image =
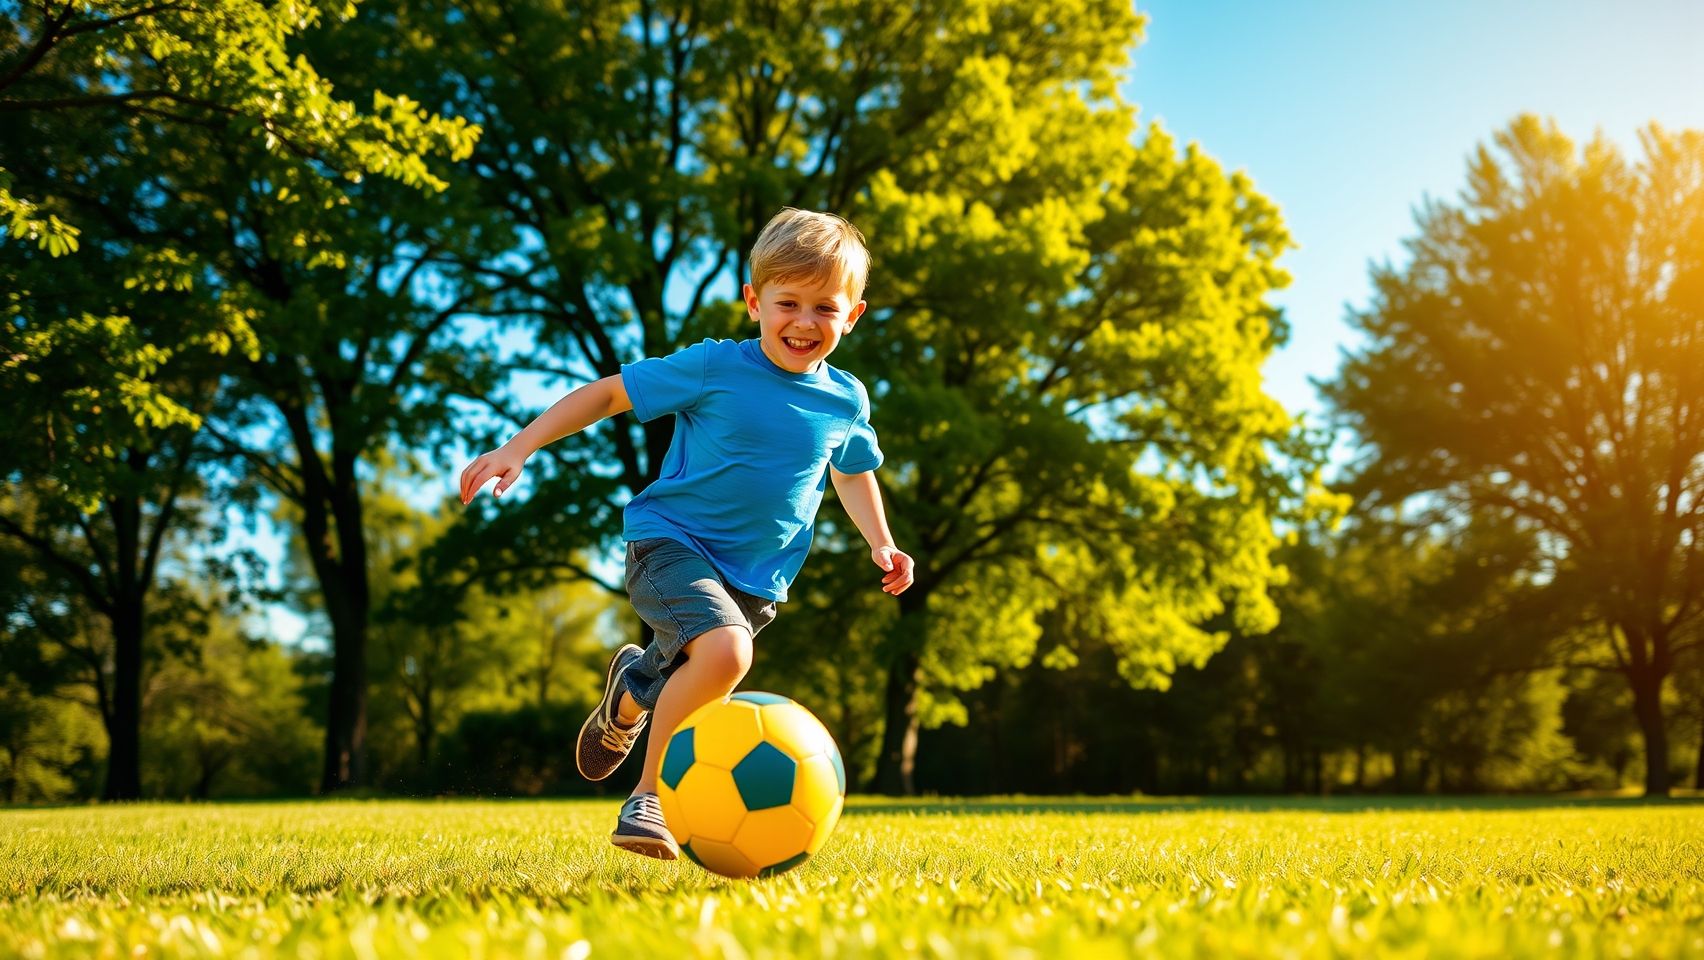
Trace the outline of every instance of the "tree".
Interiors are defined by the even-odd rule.
[[[100,788],[94,769],[102,735],[99,719],[70,693],[78,684],[81,664],[72,653],[73,638],[89,620],[75,585],[68,582],[64,571],[39,563],[29,547],[0,538],[0,802],[56,801]]]
[[[1290,418],[1259,390],[1258,364],[1284,334],[1280,317],[1261,297],[1284,279],[1271,262],[1288,243],[1273,207],[1194,148],[1183,155],[1157,130],[1140,149],[1115,81],[1142,23],[1126,3],[1062,0],[1048,4],[784,3],[760,9],[737,5],[485,3],[394,7],[398,31],[436,37],[409,88],[436,83],[431,102],[479,121],[486,133],[463,174],[483,205],[525,241],[500,262],[461,266],[511,287],[500,313],[530,319],[537,348],[513,368],[581,381],[617,373],[621,362],[748,329],[733,300],[755,233],[783,203],[842,212],[867,229],[877,250],[871,309],[840,362],[872,383],[876,417],[892,440],[886,476],[897,528],[924,565],[918,585],[856,633],[881,640],[878,661],[887,676],[883,785],[903,790],[925,670],[951,716],[950,689],[1027,655],[1035,632],[1024,618],[1055,601],[1061,575],[1076,575],[1077,631],[1114,628],[1132,680],[1159,683],[1175,661],[1204,658],[1220,641],[1192,626],[1228,603],[1248,625],[1269,620],[1271,521],[1297,501],[1296,480],[1269,455],[1292,439]],[[565,561],[577,547],[616,539],[621,500],[652,481],[673,426],[625,418],[547,449],[531,504],[476,505],[462,539],[446,538],[442,562],[471,581],[593,574]],[[1014,590],[1000,641],[982,653],[947,640],[950,625],[985,608],[973,583],[997,574]],[[503,396],[469,394],[517,427],[527,419]],[[1084,578],[1103,552],[1116,572]],[[1166,466],[1133,476],[1145,453]]]
[[[447,496],[437,510],[422,510],[403,500],[394,490],[421,481],[421,466],[392,462],[382,453],[374,457],[377,473],[364,515],[372,594],[370,727],[374,734],[374,782],[429,788],[437,783],[436,740],[472,709],[503,710],[526,704],[541,708],[555,704],[565,696],[577,704],[598,689],[607,658],[594,627],[614,603],[607,593],[580,582],[557,583],[499,598],[476,586],[436,583],[421,576],[433,570],[417,562],[454,520],[459,501]],[[297,582],[313,579],[303,539],[295,537],[287,557],[287,574]],[[323,617],[322,596],[315,590],[295,590],[309,616]]]
[[[156,632],[165,651],[147,676],[144,734],[150,748],[143,779],[148,795],[172,798],[229,796],[304,795],[313,786],[319,734],[303,707],[303,680],[292,671],[292,656],[285,648],[251,633],[241,619],[242,601],[226,583],[212,577],[178,585],[196,599],[203,613],[197,619],[162,625]]]
[[[1553,595],[1542,588],[1534,535],[1497,512],[1440,522],[1428,513],[1400,517],[1367,511],[1329,539],[1316,530],[1284,554],[1287,562],[1306,572],[1281,593],[1282,622],[1271,638],[1292,652],[1292,662],[1261,661],[1272,688],[1259,698],[1270,703],[1295,680],[1290,671],[1299,668],[1309,675],[1310,740],[1315,751],[1351,751],[1356,758],[1356,787],[1366,787],[1365,768],[1373,755],[1390,757],[1394,784],[1461,790],[1498,786],[1549,786],[1560,777],[1560,763],[1547,772],[1537,758],[1554,756],[1562,744],[1559,671],[1545,666],[1545,649],[1558,627]]]
[[[1684,702],[1690,706],[1690,719],[1698,737],[1698,745],[1695,757],[1693,786],[1695,790],[1704,790],[1704,649],[1695,649],[1679,671],[1679,686],[1688,693]]]
[[[320,161],[338,170],[368,170],[410,182],[429,179],[422,156],[398,143],[396,133],[411,126],[413,104],[381,95],[375,98],[375,114],[363,113],[330,97],[330,86],[303,57],[290,55],[290,43],[325,20],[348,20],[359,0],[292,0],[278,5],[246,0],[63,0],[12,4],[19,17],[0,20],[0,48],[10,51],[0,62],[0,114],[44,125],[50,136],[8,138],[0,151],[0,229],[60,256],[78,250],[81,217],[59,207],[50,184],[32,184],[18,196],[11,192],[17,172],[46,159],[46,171],[61,170],[79,158],[53,155],[73,127],[115,116],[146,126],[233,128],[303,161]]]
[[[232,425],[252,426],[252,416],[225,411],[225,432],[198,433],[153,477],[166,430],[196,431],[208,426],[206,399],[226,394],[207,386],[188,389],[161,368],[182,352],[239,353],[250,397],[273,389],[305,462],[320,463],[295,336],[304,318],[280,309],[299,273],[347,262],[357,244],[337,231],[350,225],[348,187],[372,172],[410,192],[445,185],[426,168],[429,155],[462,151],[478,131],[420,110],[411,100],[371,90],[371,113],[339,99],[306,59],[286,52],[329,13],[353,16],[353,4],[262,4],[244,1],[30,5],[12,30],[19,52],[0,63],[0,109],[29,133],[0,141],[0,201],[13,232],[37,237],[48,258],[7,250],[4,385],[35,415],[6,426],[71,450],[54,478],[57,495],[91,513],[103,499],[127,506],[114,519],[124,602],[113,607],[121,637],[116,699],[122,737],[112,752],[118,795],[134,796],[135,683],[140,661],[139,612],[153,567],[141,549],[135,495],[109,481],[171,489],[194,444],[213,443],[226,456],[256,455],[255,445]],[[359,629],[341,648],[327,769],[345,769],[360,711]],[[306,516],[329,532],[333,502],[348,517],[353,474],[335,452],[329,470],[291,485],[287,473],[250,462],[258,476],[321,504]],[[169,291],[194,302],[195,309],[157,319],[131,311],[135,297]],[[332,592],[349,593],[361,619],[360,579],[328,564]],[[405,238],[359,222],[360,237],[378,243]],[[353,266],[381,271],[394,246]],[[170,525],[171,502],[162,500],[154,530]],[[334,396],[354,389],[340,380],[326,387]],[[51,542],[43,531],[24,531],[37,545]],[[356,356],[388,359],[391,346]],[[412,365],[421,351],[394,347]],[[26,463],[7,459],[9,479]],[[358,520],[336,528],[358,536]],[[75,290],[77,307],[56,294]],[[8,455],[33,448],[7,443]]]
[[[9,447],[19,466],[7,471],[13,494],[0,514],[0,536],[15,543],[64,576],[78,604],[104,622],[111,647],[81,629],[62,641],[63,648],[89,664],[99,712],[108,736],[106,799],[134,799],[140,796],[142,681],[145,636],[152,621],[174,618],[175,603],[157,592],[157,572],[170,535],[207,531],[210,513],[194,497],[208,487],[200,478],[207,452],[186,426],[161,430],[141,428],[121,415],[100,418],[109,428],[103,436],[91,430],[71,434],[57,462],[50,426],[46,444],[16,436],[17,421],[0,431],[15,440]],[[87,481],[104,490],[92,517],[66,497],[66,487]],[[60,412],[50,407],[25,407],[51,424]],[[109,648],[114,666],[109,679],[102,666]],[[45,470],[23,466],[35,455]],[[87,359],[98,361],[101,352],[92,350]],[[76,348],[60,342],[59,353]],[[117,435],[116,449],[105,444]]]
[[[1679,657],[1699,643],[1696,626],[1704,616],[1704,401],[1696,374],[1704,357],[1704,132],[1669,133],[1653,123],[1640,134],[1644,162],[1630,165],[1600,134],[1580,151],[1551,124],[1523,115],[1492,137],[1501,157],[1482,144],[1473,154],[1459,206],[1425,201],[1407,267],[1376,267],[1374,303],[1350,316],[1369,343],[1349,356],[1326,393],[1365,446],[1359,487],[1387,503],[1424,493],[1453,508],[1502,511],[1534,530],[1547,554],[1557,595],[1581,600],[1580,619],[1596,625],[1607,657],[1587,665],[1618,671],[1627,681],[1645,746],[1647,795],[1664,796],[1670,787],[1668,738],[1662,707],[1665,682]]]
[[[412,63],[411,89],[433,84],[444,108],[478,119],[486,133],[462,176],[490,215],[513,230],[520,243],[499,262],[462,266],[507,285],[509,295],[495,315],[532,320],[537,347],[510,369],[574,380],[608,376],[639,355],[663,355],[705,336],[737,334],[742,314],[727,300],[709,296],[718,283],[737,293],[747,251],[767,217],[785,203],[844,210],[882,167],[931,144],[957,103],[946,98],[954,64],[991,42],[1012,49],[1034,44],[1033,59],[1075,76],[1089,58],[1075,47],[1116,45],[1097,28],[1129,19],[1128,10],[1111,3],[1068,3],[1010,25],[962,4],[786,4],[767,10],[675,4],[593,4],[564,9],[544,3],[398,6],[383,22],[393,32],[435,38]],[[615,539],[621,499],[649,483],[673,432],[669,421],[647,424],[636,438],[631,417],[545,449],[556,474],[535,473],[540,485],[532,509],[476,517],[470,532],[482,549],[454,549],[470,578],[594,576],[560,558],[582,545]],[[501,397],[483,391],[469,396],[517,426],[529,419]],[[1074,25],[1069,38],[1042,28],[1049,18]],[[782,43],[775,24],[813,24],[802,37],[789,27]]]
[[[926,158],[876,180],[866,221],[881,238],[893,305],[873,309],[851,345],[849,367],[879,370],[877,411],[900,428],[884,435],[888,500],[920,565],[916,586],[899,599],[900,618],[886,647],[888,709],[878,788],[908,793],[920,688],[976,685],[988,669],[1022,664],[1035,649],[1037,615],[1057,609],[1060,641],[1099,636],[1117,651],[1119,673],[1133,685],[1162,687],[1179,664],[1200,664],[1224,644],[1227,633],[1203,626],[1223,612],[1246,633],[1271,629],[1277,617],[1267,589],[1282,576],[1270,558],[1279,541],[1272,523],[1336,504],[1313,496],[1311,451],[1297,425],[1261,388],[1260,365],[1286,334],[1282,318],[1263,298],[1287,279],[1273,262],[1289,243],[1276,211],[1242,175],[1227,176],[1193,144],[1183,152],[1155,125],[1139,145],[1130,145],[1127,108],[1115,101],[1094,110],[1071,82],[1023,82],[1018,58],[960,78],[987,84],[996,103],[1012,102],[1015,115],[996,124],[1011,143],[962,131],[962,152],[940,171]],[[1085,132],[1067,149],[1043,145],[1043,131],[1061,121]]]

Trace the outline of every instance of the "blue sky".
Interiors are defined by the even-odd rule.
[[[1136,5],[1150,20],[1123,91],[1144,122],[1157,121],[1183,143],[1193,140],[1230,170],[1242,170],[1279,206],[1298,247],[1280,260],[1294,281],[1272,299],[1285,309],[1292,326],[1292,341],[1266,365],[1268,388],[1288,409],[1321,413],[1309,377],[1330,377],[1351,335],[1344,321],[1346,305],[1366,303],[1370,261],[1405,262],[1401,240],[1414,232],[1412,212],[1424,195],[1453,200],[1463,185],[1468,152],[1522,111],[1552,118],[1578,143],[1598,130],[1636,157],[1636,131],[1653,118],[1667,127],[1704,128],[1704,0],[1633,0],[1616,4],[1558,0],[1432,0],[1426,3],[1326,0],[1285,3],[1219,0],[1157,0]],[[279,609],[268,616],[274,636],[294,641],[305,624]],[[278,535],[263,523],[256,535],[237,534],[274,559],[281,553]],[[562,391],[544,389],[525,398],[541,408]],[[450,483],[464,464],[445,465]],[[429,503],[441,492],[423,491]]]
[[[1278,203],[1298,247],[1279,262],[1294,276],[1291,286],[1274,297],[1293,325],[1292,341],[1266,365],[1268,390],[1292,410],[1320,410],[1308,377],[1330,377],[1351,334],[1343,319],[1346,305],[1367,303],[1369,261],[1406,262],[1401,240],[1414,234],[1413,211],[1424,195],[1453,201],[1463,187],[1468,153],[1522,111],[1554,118],[1562,132],[1580,144],[1600,130],[1630,157],[1639,156],[1635,132],[1652,119],[1669,128],[1704,128],[1704,2],[1668,0],[1587,3],[1576,0],[1430,0],[1424,3],[1325,0],[1285,3],[1218,0],[1159,0],[1135,4],[1148,17],[1147,40],[1134,51],[1134,69],[1122,90],[1144,121],[1157,121],[1181,142],[1195,141],[1228,169],[1246,171],[1261,192]]]

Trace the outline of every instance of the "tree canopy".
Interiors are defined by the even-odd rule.
[[[1704,360],[1704,131],[1669,132],[1654,123],[1641,132],[1642,161],[1630,162],[1601,134],[1579,149],[1551,123],[1523,115],[1473,153],[1460,203],[1428,202],[1421,211],[1410,264],[1376,270],[1374,303],[1351,317],[1369,342],[1347,359],[1327,394],[1366,447],[1359,487],[1388,503],[1427,493],[1449,508],[1503,511],[1534,531],[1546,552],[1554,589],[1579,601],[1579,619],[1597,625],[1601,656],[1593,665],[1625,675],[1647,747],[1646,790],[1660,796],[1669,789],[1667,733],[1662,706],[1664,685],[1680,656],[1704,642],[1704,391],[1697,374]]]

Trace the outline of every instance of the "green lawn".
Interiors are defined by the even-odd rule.
[[[617,801],[362,801],[180,806],[162,805],[0,811],[0,956],[203,956],[648,958],[913,955],[953,957],[1234,956],[1704,956],[1704,803],[1604,801],[996,801],[895,803],[855,798],[824,853],[791,873],[757,882],[723,881],[688,864],[647,861],[607,846]]]

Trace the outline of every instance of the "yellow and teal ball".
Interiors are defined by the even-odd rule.
[[[684,853],[703,868],[725,876],[743,878],[774,875],[797,866],[823,848],[842,811],[846,786],[843,762],[833,738],[810,711],[785,696],[748,690],[697,709],[671,734],[665,746],[658,781],[658,795],[666,822]]]

